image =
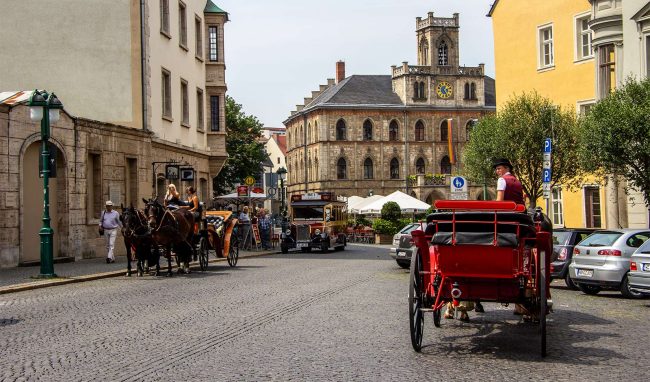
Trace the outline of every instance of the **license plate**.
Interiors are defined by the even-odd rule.
[[[297,248],[302,248],[307,247],[310,245],[307,243],[298,243],[297,246]]]
[[[593,270],[579,269],[577,271],[577,276],[580,277],[593,277]]]
[[[650,263],[645,263],[647,264],[643,264],[643,271],[650,271]]]
[[[398,257],[405,257],[406,255],[406,253],[402,251],[397,251],[396,254]],[[650,265],[649,263],[648,265]]]

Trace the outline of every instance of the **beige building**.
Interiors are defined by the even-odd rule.
[[[465,144],[470,138],[471,128],[478,118],[495,110],[494,80],[484,75],[484,64],[474,67],[459,66],[459,17],[457,13],[450,18],[435,17],[431,11],[426,18],[416,18],[417,65],[410,65],[406,62],[392,67],[389,75],[353,75],[345,78],[345,62],[337,62],[336,80],[331,79],[303,101],[284,123],[287,130],[288,193],[312,191],[333,191],[342,196],[366,196],[370,193],[386,195],[396,190],[401,190],[430,203],[437,199],[450,198],[450,175],[462,172],[462,163],[453,159],[461,157]],[[469,185],[470,199],[483,197],[482,185]]]
[[[68,112],[52,129],[52,139],[57,150],[57,179],[52,184],[58,202],[51,202],[52,225],[55,231],[55,257],[72,258],[104,256],[96,231],[99,214],[105,200],[137,204],[141,198],[165,193],[165,184],[171,181],[180,186],[195,185],[203,201],[212,195],[212,179],[220,171],[227,156],[225,149],[225,94],[224,27],[229,15],[209,0],[118,0],[114,1],[26,0],[0,3],[0,32],[3,37],[3,48],[0,52],[3,67],[0,79],[0,138],[5,144],[0,147],[0,174],[11,180],[4,187],[0,201],[0,228],[0,266],[12,266],[38,261],[38,232],[42,202],[41,181],[38,177],[39,128],[30,121],[22,90],[37,88],[55,92]],[[165,163],[171,161],[194,170],[193,180],[182,181],[165,179]]]

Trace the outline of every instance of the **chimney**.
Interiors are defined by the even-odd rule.
[[[341,60],[339,60],[336,64],[336,83],[340,83],[344,78],[345,80],[345,62]]]

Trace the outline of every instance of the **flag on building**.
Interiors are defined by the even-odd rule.
[[[451,164],[456,164],[456,154],[454,150],[453,143],[453,134],[452,123],[452,119],[450,118],[451,119],[447,119],[447,132],[448,148],[449,156]]]

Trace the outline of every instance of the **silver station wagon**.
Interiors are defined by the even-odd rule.
[[[648,240],[631,256],[630,270],[628,277],[628,282],[632,291],[640,293],[650,297],[650,240]]]
[[[633,253],[645,242],[650,238],[650,229],[615,229],[598,231],[589,236],[574,247],[573,259],[569,267],[570,276],[573,281],[584,293],[594,295],[605,289],[619,290],[626,298],[641,298],[642,294],[631,289],[627,276],[630,269],[630,259]]]

